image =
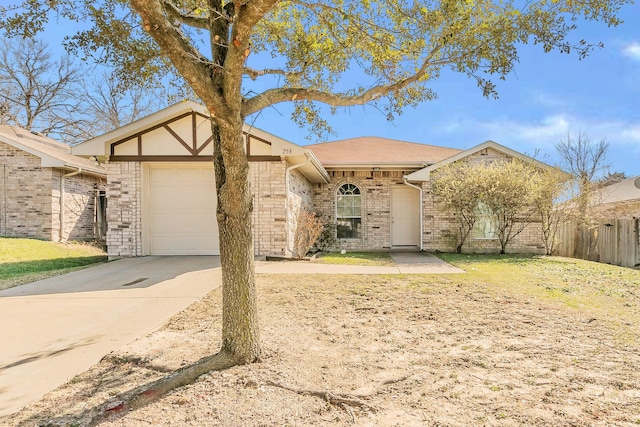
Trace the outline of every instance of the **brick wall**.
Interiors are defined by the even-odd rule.
[[[254,251],[256,255],[285,255],[286,240],[285,229],[285,197],[286,193],[285,186],[286,161],[278,162],[249,162],[250,172],[250,180],[254,203],[253,221]]]
[[[253,223],[254,245],[254,251],[256,255],[291,256],[289,249],[292,247],[296,224],[296,216],[302,207],[313,211],[313,185],[296,169],[290,171],[289,188],[289,215],[286,214],[286,169],[291,165],[283,160],[279,162],[250,162],[250,179],[254,203]],[[286,223],[289,218],[289,245],[287,245],[287,238]]]
[[[442,211],[434,201],[431,191],[431,182],[423,182],[423,197],[424,201],[423,208],[423,239],[424,250],[433,251],[454,252],[456,247],[454,235],[458,232],[455,218],[450,214]],[[507,252],[520,253],[544,253],[544,245],[541,235],[541,225],[538,221],[527,225],[522,232],[507,245]],[[500,242],[496,239],[476,239],[469,237],[462,248],[463,252],[500,252]],[[489,148],[467,158],[471,164],[511,158],[495,150]],[[431,174],[431,179],[435,179],[437,175],[437,170]]]
[[[96,196],[96,190],[105,190],[105,180],[87,175],[81,174],[64,178],[64,188],[65,192],[64,203],[64,221],[63,240],[95,240]],[[60,230],[60,182],[61,176],[70,172],[57,169],[54,169],[52,183],[52,222],[54,230]]]
[[[107,219],[108,223],[107,238],[108,254],[110,258],[117,257],[142,256],[141,217],[142,191],[141,187],[142,173],[142,164],[138,162],[116,162],[107,164],[107,184],[106,188],[107,206]]]
[[[52,227],[52,210],[51,193],[53,172],[51,168],[41,168],[39,158],[23,151],[0,142],[0,236],[34,238],[49,240],[58,240],[58,230]]]
[[[634,199],[636,200],[631,200],[602,204],[594,208],[594,214],[597,218],[608,219],[623,219],[640,218],[640,199]]]
[[[289,244],[287,250],[285,251],[287,256],[296,255],[292,253],[294,242],[294,238],[297,228],[297,217],[301,210],[305,210],[310,212],[314,212],[313,197],[313,184],[296,169],[290,171],[289,188],[289,203],[288,207],[289,211]]]
[[[6,144],[0,143],[0,236],[21,237],[58,241],[60,237],[60,176],[70,172],[57,169],[40,167],[41,160],[35,156]],[[94,240],[95,200],[95,189],[105,185],[99,178],[81,174],[71,177],[65,178],[65,227],[63,240]]]
[[[363,249],[376,250],[386,249],[390,247],[390,187],[394,185],[403,183],[403,176],[414,171],[377,171],[365,170],[361,171],[345,170],[333,170],[328,172],[332,181],[328,184],[319,184],[314,187],[314,206],[316,211],[332,222],[336,222],[336,194],[339,187],[347,183],[355,184],[361,190],[362,220],[362,239],[342,239],[337,242],[335,249],[359,250]]]
[[[116,162],[108,164],[108,178],[106,191],[107,199],[107,219],[108,223],[107,240],[109,257],[142,256],[141,215],[141,175],[142,171],[141,163],[131,162]],[[287,163],[282,162],[250,162],[250,178],[252,193],[254,197],[253,229],[254,235],[254,251],[256,255],[286,255],[285,214],[285,174]],[[301,206],[312,207],[312,186],[299,172],[293,171],[290,184],[291,188],[292,207],[294,211]]]

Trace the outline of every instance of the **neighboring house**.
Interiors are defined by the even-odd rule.
[[[439,211],[430,196],[431,174],[444,164],[461,159],[494,159],[515,157],[538,164],[542,164],[521,154],[490,141],[466,151],[456,149],[371,137],[360,138],[306,146],[300,146],[258,129],[244,125],[245,146],[250,168],[250,181],[254,199],[254,246],[256,255],[290,255],[296,226],[295,219],[301,208],[318,212],[326,219],[337,224],[337,248],[376,250],[395,249],[452,250],[451,233],[454,228],[452,217]],[[73,147],[73,154],[87,157],[94,156],[107,168],[107,244],[110,257],[181,254],[219,254],[215,210],[216,202],[212,156],[211,129],[207,110],[196,102],[182,102],[118,129]],[[542,251],[539,226],[527,229],[513,241],[512,251]],[[497,240],[484,238],[470,243],[468,250],[500,250]]]
[[[598,217],[602,219],[619,219],[640,218],[640,176],[636,176],[625,180],[602,188],[598,190],[594,202],[594,209]]]
[[[97,202],[100,190],[104,190],[106,171],[90,160],[72,155],[69,146],[18,127],[4,126],[0,127],[0,236],[9,237],[23,237],[57,241],[76,240],[93,240],[97,238],[96,231]]]

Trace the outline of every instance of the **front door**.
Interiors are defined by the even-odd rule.
[[[419,191],[411,187],[405,185],[391,186],[391,246],[419,246],[420,242],[420,218]]]

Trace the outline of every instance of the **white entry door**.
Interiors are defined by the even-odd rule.
[[[419,190],[404,185],[391,187],[391,246],[419,246],[420,240],[419,220],[420,216],[419,197]]]
[[[147,253],[151,255],[219,255],[219,240],[216,216],[216,200],[214,172],[212,164],[208,163],[176,164],[149,164],[146,170],[146,210]]]

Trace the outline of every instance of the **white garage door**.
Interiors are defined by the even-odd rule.
[[[149,165],[147,179],[147,202],[146,215],[148,223],[147,230],[148,251],[150,255],[219,255],[218,229],[215,212],[216,208],[215,181],[212,164],[206,164],[168,165]]]

